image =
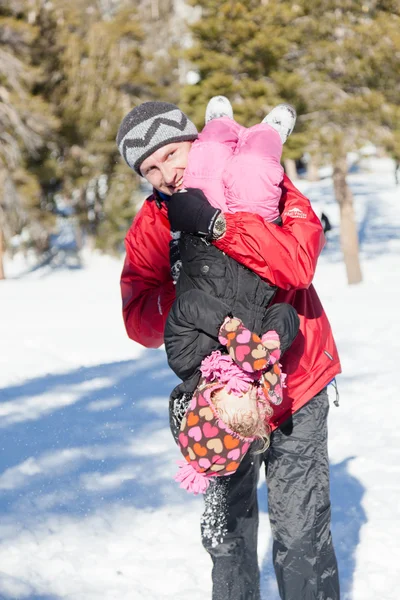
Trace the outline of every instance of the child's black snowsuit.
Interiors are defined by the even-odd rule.
[[[268,330],[275,330],[279,334],[281,343],[281,353],[288,349],[298,333],[299,325],[299,318],[294,308],[287,304],[276,304],[268,308],[277,290],[257,275],[198,236],[183,233],[179,242],[179,252],[182,265],[176,287],[177,297],[167,320],[164,336],[168,362],[171,368],[184,382],[173,390],[171,396],[170,417],[174,415],[176,401],[184,392],[189,396],[194,390],[200,378],[199,368],[202,360],[213,351],[222,347],[218,340],[218,330],[228,313],[241,319],[246,327],[260,336]],[[173,418],[170,423],[175,438],[177,431],[177,419]],[[181,415],[182,409],[177,411]]]

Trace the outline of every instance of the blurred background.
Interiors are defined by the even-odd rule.
[[[33,250],[42,260],[62,260],[87,246],[116,254],[123,252],[123,237],[147,190],[119,157],[114,139],[122,117],[136,104],[153,98],[177,103],[201,128],[208,98],[219,93],[230,98],[238,121],[248,126],[260,121],[275,104],[284,101],[294,104],[299,115],[295,131],[284,148],[283,160],[288,177],[317,180],[324,165],[333,167],[335,196],[340,207],[342,244],[349,283],[356,283],[362,279],[351,193],[346,183],[349,161],[345,158],[368,145],[399,162],[400,156],[399,57],[400,53],[399,0],[323,0],[317,1],[249,0],[243,1],[195,0],[0,0],[0,277],[5,277],[2,255]]]
[[[339,564],[342,600],[398,600],[400,517],[400,413],[398,375],[400,356],[399,288],[400,247],[400,0],[41,0],[0,0],[0,391],[0,599],[5,600],[205,600],[211,597],[210,560],[201,545],[199,527],[203,499],[189,496],[173,480],[179,455],[168,428],[168,395],[178,380],[167,365],[164,349],[147,350],[127,338],[122,319],[119,281],[124,253],[123,240],[133,218],[150,190],[123,162],[114,142],[121,119],[134,105],[149,99],[175,102],[202,128],[206,104],[211,96],[222,93],[232,101],[236,119],[246,126],[259,122],[278,102],[291,102],[299,112],[296,127],[284,148],[283,161],[287,174],[308,198],[325,227],[327,242],[319,260],[314,282],[334,331],[344,372],[337,378],[340,408],[330,385],[329,447],[331,464],[332,532]],[[272,544],[265,484],[261,477],[259,556],[263,599],[280,600],[271,561]]]

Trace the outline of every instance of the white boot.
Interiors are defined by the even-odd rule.
[[[270,111],[263,120],[262,122],[271,125],[279,134],[283,144],[284,144],[294,128],[297,116],[295,108],[288,104],[279,104]]]
[[[205,124],[206,124],[213,119],[222,117],[226,116],[233,119],[233,111],[232,106],[229,100],[224,96],[221,95],[212,97],[208,103],[206,110],[205,117]]]

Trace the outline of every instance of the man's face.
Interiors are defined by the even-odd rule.
[[[140,167],[141,173],[153,187],[164,194],[171,195],[183,187],[183,177],[192,143],[191,141],[184,141],[182,142],[177,142],[166,145],[155,151],[154,153],[144,160]]]

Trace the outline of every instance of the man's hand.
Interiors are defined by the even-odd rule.
[[[168,208],[168,215],[172,231],[181,231],[198,235],[203,236],[208,240],[212,239],[214,224],[221,211],[211,206],[203,192],[199,189],[194,188],[190,188],[172,194],[167,204]]]

